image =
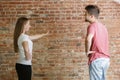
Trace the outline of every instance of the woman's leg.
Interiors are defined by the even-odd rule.
[[[18,80],[31,80],[32,71],[31,66],[32,65],[25,65],[16,63],[16,69],[18,77]]]

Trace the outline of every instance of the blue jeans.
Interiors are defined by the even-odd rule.
[[[106,80],[105,77],[107,76],[105,76],[107,72],[107,70],[109,67],[110,63],[110,59],[108,58],[99,58],[95,60],[89,65],[89,70],[90,80]]]

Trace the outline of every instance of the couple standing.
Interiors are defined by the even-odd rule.
[[[88,59],[89,70],[90,80],[105,80],[105,76],[110,63],[110,59],[108,58],[110,57],[108,49],[108,33],[106,27],[98,21],[98,17],[100,12],[99,8],[95,5],[89,5],[85,7],[85,21],[90,23],[90,24],[87,29],[87,33],[85,41],[85,48],[86,54],[89,60]],[[32,40],[38,39],[49,34],[49,33],[31,36],[27,35],[26,31],[27,32],[28,32],[30,27],[31,27],[29,19],[25,17],[21,17],[17,20],[14,32],[14,51],[17,53],[19,53],[19,58],[16,63],[16,69],[18,77],[19,80],[31,80],[32,70],[31,65],[33,64],[31,63],[32,57],[32,52],[33,44]]]

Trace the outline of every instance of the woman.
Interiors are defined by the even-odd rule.
[[[26,31],[27,32],[28,32],[30,27],[31,27],[30,24],[30,22],[28,18],[24,17],[20,17],[17,21],[14,32],[14,51],[17,53],[19,53],[19,57],[16,63],[16,69],[19,80],[31,80],[32,70],[31,65],[33,64],[31,63],[32,57],[32,52],[33,44],[32,40],[38,39],[46,35],[48,35],[48,33],[40,35],[36,35],[32,36],[27,35]]]

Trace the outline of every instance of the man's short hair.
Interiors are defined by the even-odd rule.
[[[100,11],[98,7],[99,6],[93,5],[87,5],[85,8],[85,10],[89,13],[87,14],[93,15],[97,18],[98,18]]]

